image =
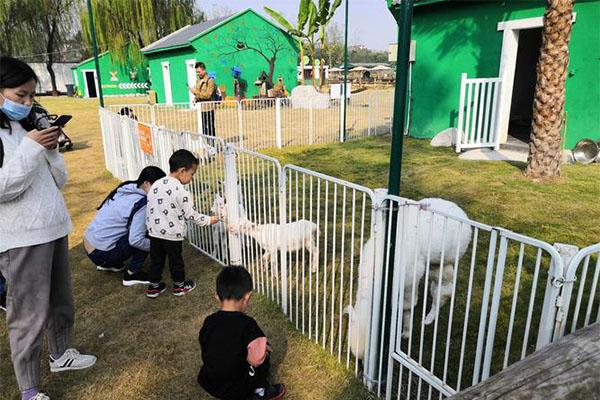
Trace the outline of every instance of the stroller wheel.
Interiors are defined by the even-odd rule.
[[[65,149],[68,151],[72,150],[73,148],[73,143],[69,142],[69,143],[65,145]]]

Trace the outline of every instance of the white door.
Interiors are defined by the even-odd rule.
[[[173,104],[172,91],[171,81],[170,74],[170,63],[168,62],[163,62],[161,63],[162,67],[162,70],[164,86],[165,98],[165,103],[168,104]]]
[[[499,147],[498,124],[497,112],[498,106],[498,99],[500,94],[501,82],[501,78],[467,78],[467,74],[463,73],[461,77],[461,85],[459,105],[458,126],[458,137],[456,141],[456,151],[473,148],[493,147],[497,150]]]
[[[190,59],[192,60],[185,60],[186,66],[187,80],[187,84],[188,86],[193,88],[195,86],[196,80],[196,75],[195,66],[196,60],[194,59]],[[188,91],[189,93],[189,101],[191,105],[194,99],[194,95],[192,93]]]

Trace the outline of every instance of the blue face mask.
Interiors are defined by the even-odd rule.
[[[4,100],[3,106],[0,106],[0,110],[11,120],[15,121],[19,121],[24,119],[29,116],[32,109],[32,105],[28,106],[20,104],[8,99],[4,96],[0,94]]]

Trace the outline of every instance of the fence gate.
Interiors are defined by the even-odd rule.
[[[498,100],[500,94],[501,78],[467,78],[467,73],[461,74],[461,84],[458,121],[458,136],[456,140],[456,151],[459,152],[464,149],[488,147],[493,147],[497,150],[499,146],[497,111],[499,104]]]
[[[388,238],[394,225],[397,243],[393,257],[393,274],[385,277],[386,287],[392,286],[391,304],[384,304],[384,310],[391,309],[391,313],[383,313],[384,326],[390,326],[387,369],[380,369],[378,374],[382,379],[377,391],[379,395],[385,390],[386,399],[439,399],[449,397],[463,389],[481,382],[551,342],[559,290],[555,283],[564,271],[561,255],[554,247],[544,242],[503,229],[486,225],[455,215],[447,214],[404,199],[387,196]],[[384,265],[392,261],[388,250]]]

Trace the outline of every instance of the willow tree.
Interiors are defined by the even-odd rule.
[[[546,8],[543,25],[541,50],[537,67],[537,78],[533,108],[531,141],[529,147],[528,164],[525,174],[532,179],[552,178],[560,175],[560,165],[562,160],[561,139],[565,99],[565,88],[569,59],[569,51],[568,47],[571,35],[573,12],[573,0],[547,0]]]
[[[77,34],[77,30],[73,31],[73,22],[76,21],[75,0],[5,0],[0,2],[0,53],[6,54],[22,59],[27,62],[44,62],[50,77],[53,95],[58,95],[55,74],[53,68],[54,63],[58,61],[64,61],[65,54],[72,53],[67,49],[69,41]]]
[[[301,83],[304,84],[304,43],[317,31],[318,27],[316,23],[317,10],[312,0],[300,0],[296,28],[279,12],[268,7],[264,7],[264,10],[286,30],[291,35],[297,39],[300,51],[301,77]],[[312,73],[314,78],[314,56],[313,59],[313,69]],[[313,51],[314,49],[314,40],[313,42]]]
[[[113,60],[124,64],[128,61],[134,64],[140,64],[144,61],[140,50],[151,43],[189,24],[198,23],[204,21],[204,15],[196,6],[194,0],[93,0],[92,4],[98,44],[99,48],[103,51],[107,50],[111,52]],[[80,16],[84,40],[89,48],[92,42],[87,11],[83,6],[80,11]]]

